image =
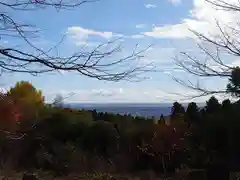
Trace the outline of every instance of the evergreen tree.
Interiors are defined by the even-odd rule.
[[[195,102],[191,102],[190,104],[189,102],[186,112],[186,120],[189,122],[198,122],[200,117],[199,118],[200,114],[199,113],[199,109],[196,103]]]
[[[183,106],[179,103],[178,102],[174,102],[173,105],[173,106],[171,110],[171,119],[179,119],[180,117],[180,119],[184,116],[185,112],[185,110]]]
[[[222,103],[222,107],[223,111],[227,111],[231,109],[231,105],[232,105],[230,100],[228,99],[224,100]]]
[[[214,113],[220,110],[221,106],[221,105],[217,99],[213,96],[206,102],[206,108],[205,106],[206,110],[206,113],[211,113],[209,114]]]
[[[233,96],[240,97],[240,67],[236,67],[236,68],[232,70],[231,78],[228,80],[230,81],[227,86],[227,91],[233,95]]]
[[[160,119],[160,121],[164,121],[165,119],[163,115],[164,114],[161,114]]]

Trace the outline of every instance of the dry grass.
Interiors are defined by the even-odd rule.
[[[158,178],[153,172],[149,171],[140,172],[136,174],[125,174],[127,175],[121,174],[117,174],[99,173],[92,173],[72,174],[67,176],[61,177],[54,177],[51,173],[45,172],[36,171],[34,174],[36,174],[36,177],[40,180],[162,180],[162,178]],[[18,173],[16,172],[11,171],[13,172],[8,171],[10,172],[0,172],[0,179],[13,180],[22,180],[23,173],[21,172]]]
[[[67,176],[61,177],[54,177],[53,173],[38,171],[34,171],[34,173],[39,180],[182,180],[189,179],[191,180],[206,179],[202,176],[204,176],[204,171],[200,170],[195,170],[191,171],[187,170],[185,171],[181,171],[172,176],[173,177],[164,178],[157,175],[154,172],[150,171],[144,171],[133,174],[113,174],[96,172],[94,173],[89,173],[71,174]],[[0,179],[11,180],[22,180],[23,172],[6,171],[4,172],[0,171]],[[188,176],[189,174],[190,172],[190,176]]]

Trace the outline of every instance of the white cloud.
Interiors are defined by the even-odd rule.
[[[167,0],[174,5],[178,5],[181,4],[181,0]]]
[[[145,37],[145,35],[139,34],[134,34],[136,35],[132,35],[131,38],[136,39],[140,39]]]
[[[123,35],[115,33],[108,31],[97,31],[92,29],[88,29],[78,26],[71,26],[73,27],[68,27],[66,34],[73,39],[76,44],[76,45],[81,46],[91,46],[96,45],[96,43],[90,42],[88,42],[89,37],[93,36],[96,37],[100,37],[106,39],[111,39],[113,37],[122,37]]]
[[[45,95],[47,102],[52,102],[56,94],[60,94],[66,99],[63,101],[70,103],[171,103],[175,101],[183,102],[187,102],[191,101],[190,97],[197,95],[197,93],[185,88],[182,88],[182,86],[171,87],[175,90],[165,90],[158,88],[140,88],[136,90],[135,88],[121,88],[123,87],[115,88],[109,88],[78,90],[72,90],[71,92],[66,90],[56,90],[56,92],[49,93]],[[199,102],[205,102],[210,96],[206,97],[202,97],[193,99],[192,101]],[[223,97],[219,96],[218,99],[223,99]]]
[[[113,34],[112,32],[104,31],[106,32],[97,31],[90,29],[86,29],[82,27],[78,26],[71,26],[73,27],[69,27],[67,30],[67,34],[78,36],[80,38],[86,37],[89,36],[99,36],[105,38],[110,38],[114,35]]]
[[[154,27],[152,31],[150,32],[145,32],[144,35],[157,38],[177,38],[190,37],[194,35],[191,33],[189,33],[189,26],[187,24],[183,23],[180,24],[171,25],[167,25],[159,27]]]
[[[179,95],[173,94],[168,93],[163,90],[155,88],[150,88],[146,89],[142,88],[137,90],[133,88],[107,88],[103,89],[102,87],[102,89],[80,90],[74,90],[70,92],[66,90],[56,91],[56,93],[49,93],[45,96],[47,96],[47,100],[50,102],[54,99],[55,95],[60,93],[63,97],[69,97],[64,101],[68,102],[93,103],[99,103],[103,102],[107,103],[112,102],[126,102],[124,103],[130,102],[134,103],[141,102],[157,103],[166,102],[172,102],[178,99],[179,99]],[[70,97],[69,94],[74,94]]]
[[[82,46],[95,47],[101,44],[100,42],[95,42],[81,41],[77,41],[75,42],[76,46]]]
[[[196,31],[204,34],[205,35],[218,36],[220,31],[217,27],[216,21],[217,19],[218,23],[222,26],[225,25],[225,28],[227,24],[228,25],[232,27],[236,27],[237,23],[239,23],[239,21],[240,13],[231,11],[226,11],[214,8],[213,4],[208,3],[204,0],[193,0],[193,7],[189,12],[189,18],[182,19],[182,22],[178,24],[166,25],[162,26],[154,27],[151,32],[145,32],[145,35],[158,38],[181,38],[194,37],[192,33],[189,29],[196,30]],[[237,0],[224,0],[228,3],[236,3],[239,1]]]
[[[239,66],[240,68],[240,58],[239,60],[233,61],[231,64],[232,67],[236,67]]]
[[[138,29],[145,28],[147,26],[144,24],[137,24],[136,27]]]
[[[154,4],[145,4],[145,7],[148,8],[155,8],[158,7]]]

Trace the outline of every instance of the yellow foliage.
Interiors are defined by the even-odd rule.
[[[44,98],[41,90],[37,90],[31,83],[24,81],[19,81],[21,82],[17,82],[15,86],[11,88],[8,92],[8,96],[13,100],[14,104],[20,107],[21,112],[24,117],[28,119],[29,118],[32,118],[33,114],[35,116],[40,107],[44,104]]]
[[[18,83],[14,87],[9,90],[8,95],[11,96],[12,99],[14,99],[14,101],[19,102],[30,105],[34,105],[43,104],[44,100],[44,98],[42,95],[42,91],[40,90],[38,91],[31,83],[24,81],[19,81],[21,82],[16,82]]]

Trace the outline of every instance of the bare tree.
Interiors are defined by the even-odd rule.
[[[0,68],[1,72],[8,72],[29,73],[35,75],[42,73],[61,70],[62,71],[72,71],[80,73],[82,75],[101,80],[113,81],[138,79],[140,74],[144,72],[153,70],[153,66],[147,65],[140,62],[140,60],[143,56],[144,52],[149,48],[139,50],[137,45],[130,54],[126,56],[115,58],[113,55],[122,53],[122,46],[118,42],[119,38],[111,40],[107,42],[97,46],[91,50],[85,46],[80,48],[78,51],[68,56],[61,56],[57,50],[60,45],[64,41],[64,36],[60,41],[60,42],[48,49],[43,49],[35,45],[33,39],[41,35],[41,31],[36,26],[22,22],[17,21],[9,12],[16,11],[24,12],[25,11],[32,11],[54,7],[57,10],[76,8],[85,4],[95,2],[99,0],[0,0],[0,8],[2,12],[0,12],[0,37],[3,43],[3,39],[13,38],[21,41],[28,48],[24,48],[21,46],[11,46],[7,44],[2,44],[0,47]]]
[[[240,2],[237,0],[234,4],[233,0],[232,2],[229,2],[225,0],[207,0],[205,1],[213,5],[215,8],[229,11],[240,11]]]
[[[62,106],[64,102],[63,101],[64,99],[61,94],[57,94],[55,98],[54,99],[53,104],[52,102],[53,105],[58,107],[62,107]]]
[[[227,88],[221,89],[213,89],[207,88],[202,86],[199,81],[195,83],[191,81],[187,81],[176,77],[174,77],[174,80],[184,86],[192,89],[199,92],[195,97],[205,96],[213,94],[225,94],[230,93],[235,96],[240,91],[239,87],[236,83],[236,78],[235,79],[235,83],[232,82],[233,78],[232,79],[233,74],[237,77],[236,73],[240,73],[236,68],[238,67],[226,62],[230,58],[236,59],[240,58],[240,22],[233,22],[229,24],[225,24],[216,20],[216,28],[218,31],[217,35],[206,34],[190,29],[190,30],[195,36],[198,41],[197,46],[198,50],[200,50],[198,55],[194,56],[193,54],[186,52],[180,52],[180,56],[177,56],[175,59],[178,67],[184,71],[192,75],[201,79],[206,79],[221,78],[228,79],[229,83]],[[231,11],[231,13],[236,13],[237,16],[240,11],[240,2],[236,0],[236,3],[224,0],[205,0],[206,4],[207,3],[217,10],[226,11]]]

